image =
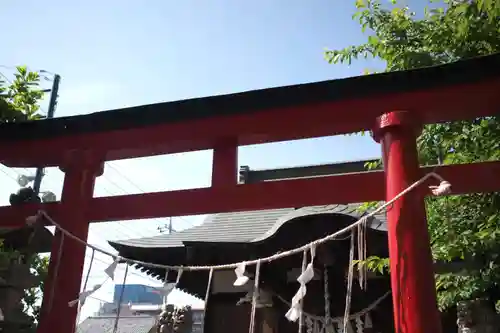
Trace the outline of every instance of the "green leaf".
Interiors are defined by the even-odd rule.
[[[473,1],[450,1],[442,2],[420,15],[414,13],[402,2],[395,8],[381,5],[379,1],[356,2],[358,10],[353,17],[359,23],[361,31],[370,28],[370,34],[363,43],[338,50],[332,50],[330,55],[338,55],[330,64],[347,64],[367,54],[381,60],[386,64],[385,71],[396,71],[436,65],[488,54],[500,52],[500,1],[490,0]],[[426,199],[427,216],[433,256],[436,260],[453,261],[478,261],[480,269],[467,269],[459,274],[444,274],[435,276],[440,309],[446,309],[459,301],[478,297],[489,298],[500,294],[500,241],[500,193],[488,193]],[[500,119],[496,116],[484,117],[473,120],[427,125],[418,139],[419,158],[422,165],[469,163],[500,160]],[[386,272],[389,267],[387,258],[369,257],[364,263],[357,262],[375,272]],[[378,206],[377,201],[360,205],[359,211],[363,213]],[[367,163],[366,168],[370,170],[382,166],[378,163]],[[394,5],[398,5],[398,1],[391,1]]]
[[[45,94],[39,89],[40,78],[38,73],[28,71],[27,66],[19,66],[15,68],[17,71],[14,75],[14,80],[7,86],[5,81],[0,81],[0,92],[2,92],[2,97],[0,97],[0,122],[8,122],[40,119],[41,115],[39,112],[40,108],[38,104]]]

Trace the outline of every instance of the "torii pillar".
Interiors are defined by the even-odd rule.
[[[421,333],[426,332],[441,333],[441,322],[437,304],[433,265],[424,199],[428,191],[422,185],[411,191],[388,207],[387,216],[391,282],[394,313],[395,333]],[[391,200],[399,193],[416,181],[422,176],[419,167],[416,139],[420,133],[422,125],[413,118],[411,113],[407,111],[397,111],[384,114],[378,118],[373,133],[374,140],[381,143],[385,173],[386,201]]]
[[[45,282],[40,322],[37,333],[75,333],[78,306],[69,307],[68,302],[77,298],[80,291],[86,249],[84,245],[66,236],[56,230],[52,246],[48,276]],[[89,227],[89,221],[86,214],[88,204],[93,197],[95,181],[96,177],[102,175],[104,166],[103,159],[98,159],[92,151],[73,151],[66,156],[65,163],[61,168],[65,175],[61,201],[61,209],[59,214],[53,217],[61,226],[82,240],[87,240]]]

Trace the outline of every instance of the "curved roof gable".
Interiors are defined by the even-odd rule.
[[[249,243],[262,241],[272,236],[285,224],[300,217],[307,216],[325,214],[339,214],[350,215],[357,219],[361,217],[358,211],[360,204],[336,205],[305,207],[297,209],[291,208],[216,214],[208,217],[203,224],[195,227],[171,234],[164,234],[151,237],[110,242],[111,247],[120,246],[142,248],[161,248],[184,247],[184,242],[239,243]],[[377,216],[371,227],[378,230],[385,230],[385,217],[383,214]]]

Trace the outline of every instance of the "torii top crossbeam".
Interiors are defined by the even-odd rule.
[[[490,116],[499,111],[494,107],[498,101],[498,86],[500,54],[441,66],[405,71],[362,76],[330,81],[259,90],[241,93],[140,106],[85,115],[22,123],[0,125],[0,161],[9,166],[30,167],[35,165],[58,166],[63,162],[65,151],[72,149],[91,149],[104,155],[107,160],[121,159],[215,148],[222,138],[229,138],[242,145],[343,134],[372,129],[374,118],[389,110],[408,110],[415,114],[423,124],[447,121],[470,119],[481,116]]]
[[[61,202],[43,205],[42,208],[77,236],[86,240],[89,222],[133,219],[259,209],[355,202],[391,199],[421,175],[417,159],[415,139],[421,124],[470,119],[497,114],[500,109],[500,54],[435,67],[254,91],[236,94],[149,105],[85,115],[30,122],[0,125],[0,162],[12,167],[60,166],[66,174]],[[385,172],[366,172],[325,177],[240,185],[236,183],[237,165],[237,147],[243,145],[342,134],[371,129],[382,144]],[[396,201],[388,213],[391,266],[391,272],[396,329],[397,333],[438,332],[431,260],[421,190]],[[191,151],[203,149],[214,149],[212,186],[208,188],[99,198],[92,198],[95,177],[101,174],[104,161]],[[39,332],[73,333],[75,309],[67,306],[68,301],[75,298],[79,291],[85,249],[76,242],[56,236],[53,251],[50,268],[49,279],[45,284],[44,307]],[[435,170],[453,184],[454,193],[486,192],[500,190],[500,161],[457,166],[441,166]],[[1,226],[19,226],[29,214],[33,214],[41,206],[0,207]],[[55,284],[55,294],[50,292]],[[64,274],[57,274],[59,268]]]

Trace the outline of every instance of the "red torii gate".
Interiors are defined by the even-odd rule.
[[[0,208],[1,227],[18,227],[24,224],[26,218],[41,208],[79,238],[86,239],[90,222],[216,213],[220,212],[383,200],[389,200],[429,170],[418,166],[416,140],[422,124],[469,119],[497,114],[500,108],[500,54],[442,66],[255,91],[236,94],[149,105],[79,116],[24,123],[0,125],[0,161],[10,167],[58,166],[66,173],[61,201],[56,203]],[[382,146],[385,170],[314,178],[237,185],[237,147],[243,145],[341,134],[370,129]],[[421,187],[397,201],[388,213],[390,253],[395,325],[397,333],[440,332],[431,257],[423,197],[427,194]],[[212,186],[208,188],[97,198],[93,198],[94,179],[102,174],[104,161],[199,150],[214,149]],[[40,333],[74,333],[76,309],[68,307],[68,301],[75,299],[79,292],[86,248],[70,239],[65,238],[59,263],[56,255],[52,255],[39,328]],[[462,165],[439,166],[434,170],[452,183],[454,194],[500,191],[500,161]],[[61,239],[60,233],[56,233],[52,253],[58,253]],[[50,294],[55,283],[55,293]]]

